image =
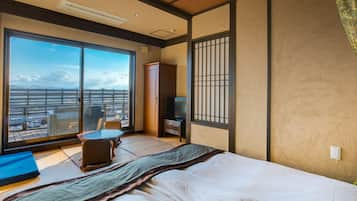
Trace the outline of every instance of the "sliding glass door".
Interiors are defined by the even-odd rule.
[[[8,124],[7,137],[8,143],[15,143],[27,141],[31,142],[45,138],[52,138],[79,133],[80,113],[80,105],[78,101],[80,90],[81,49],[78,47],[45,41],[35,40],[30,38],[13,36],[9,38],[9,47],[8,114]]]
[[[82,132],[97,129],[99,119],[108,120],[120,120],[124,128],[132,127],[132,98],[134,60],[135,54],[131,52],[88,44],[14,31],[5,30],[5,47],[4,102],[3,133],[5,141],[5,149],[20,146],[73,137]]]
[[[84,131],[92,130],[96,129],[98,120],[101,118],[105,121],[114,120],[120,120],[123,127],[129,127],[130,106],[129,102],[130,96],[130,83],[129,79],[130,71],[130,55],[118,52],[89,48],[85,48],[84,51],[84,120],[83,118]]]

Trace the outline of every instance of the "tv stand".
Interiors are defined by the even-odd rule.
[[[165,135],[166,133],[175,135],[180,136],[180,142],[183,140],[181,139],[185,137],[185,120],[183,119],[164,119],[164,131]]]

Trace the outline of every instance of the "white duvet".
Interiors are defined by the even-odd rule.
[[[357,201],[357,187],[350,184],[286,167],[272,163],[251,159],[230,153],[223,153],[215,156],[205,162],[194,165],[184,170],[174,170],[166,172],[156,176],[140,188],[120,197],[115,201],[219,201],[322,201]]]

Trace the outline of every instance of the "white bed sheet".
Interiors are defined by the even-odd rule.
[[[116,201],[333,201],[357,201],[357,187],[347,183],[308,173],[268,162],[256,160],[229,153],[223,153],[215,156],[205,162],[194,165],[184,170],[174,170],[163,173],[152,178],[151,180],[141,187],[116,199]]]

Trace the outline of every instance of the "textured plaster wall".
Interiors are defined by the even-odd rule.
[[[354,181],[357,177],[357,55],[353,54],[339,20],[336,8],[335,0],[273,0],[273,34],[272,109],[272,161],[311,172],[347,181]],[[342,147],[342,161],[337,162],[329,159],[329,145],[337,145]]]

